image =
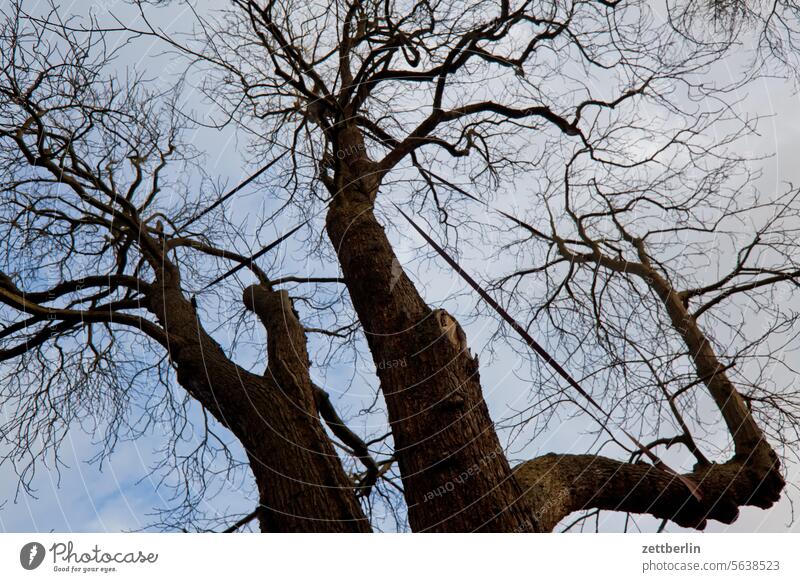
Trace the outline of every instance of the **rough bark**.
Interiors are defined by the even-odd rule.
[[[741,395],[729,378],[710,341],[689,309],[684,297],[650,262],[643,241],[629,236],[629,241],[636,247],[641,263],[606,257],[598,253],[588,254],[573,253],[560,241],[559,249],[562,255],[575,262],[595,263],[605,268],[638,276],[652,289],[661,300],[673,327],[683,340],[696,371],[718,408],[734,444],[734,456],[725,463],[699,463],[685,477],[697,484],[701,499],[696,498],[676,476],[644,463],[627,463],[593,455],[546,455],[521,464],[513,472],[523,487],[544,530],[549,531],[569,513],[584,509],[604,509],[648,514],[673,521],[682,526],[703,529],[709,519],[731,524],[738,517],[739,507],[747,505],[768,508],[779,499],[785,483],[781,474],[778,456],[766,440]]]
[[[387,237],[372,211],[379,183],[374,164],[366,158],[363,142],[356,130],[343,130],[336,145],[345,155],[339,161],[334,178],[335,195],[327,215],[327,230],[337,254],[350,296],[363,327],[377,370],[390,421],[409,514],[409,523],[414,531],[529,531],[538,529],[502,451],[481,390],[477,361],[468,352],[464,334],[457,322],[444,311],[429,308],[399,264]]]
[[[777,458],[749,410],[744,400],[730,380],[723,365],[719,360],[710,342],[696,320],[689,311],[680,293],[676,292],[666,279],[650,266],[645,264],[648,278],[653,288],[662,300],[674,328],[682,338],[694,363],[698,378],[702,379],[725,421],[734,444],[736,457],[744,460],[755,455],[773,458],[777,463]]]
[[[176,274],[165,273],[150,298],[150,308],[168,334],[170,355],[181,385],[240,440],[247,452],[259,492],[260,502],[259,520],[263,532],[369,532],[368,522],[355,498],[354,489],[318,419],[308,372],[308,360],[304,345],[296,333],[299,323],[290,321],[285,309],[288,298],[285,294],[258,290],[245,293],[244,301],[269,326],[268,352],[272,359],[266,375],[260,376],[246,371],[229,360],[221,348],[203,329],[191,304],[180,291]],[[269,333],[279,326],[283,333]]]
[[[514,469],[514,475],[525,491],[543,530],[550,531],[564,518],[572,512],[587,509],[597,509],[646,514],[663,519],[668,519],[683,527],[704,529],[708,518],[730,524],[738,518],[739,507],[747,505],[768,508],[779,499],[783,482],[775,467],[737,460],[698,467],[686,476],[699,485],[703,497],[699,501],[677,477],[646,463],[627,463],[595,455],[565,455],[549,454],[521,464]]]

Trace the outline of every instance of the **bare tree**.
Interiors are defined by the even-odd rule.
[[[93,408],[111,405],[112,423],[120,423],[133,390],[154,389],[141,383],[158,379],[165,383],[169,365],[181,386],[242,443],[258,487],[262,528],[272,531],[367,531],[369,525],[356,499],[355,490],[318,418],[317,389],[310,380],[305,335],[288,296],[247,258],[217,247],[212,239],[185,228],[196,209],[182,201],[181,190],[191,186],[173,180],[167,166],[188,162],[180,128],[170,106],[159,110],[156,96],[148,95],[135,79],[129,87],[101,77],[110,58],[101,35],[72,33],[54,12],[34,26],[19,12],[8,15],[3,32],[3,189],[4,264],[0,292],[5,309],[2,361],[15,363],[13,369],[4,365],[3,403],[16,411],[1,431],[24,462],[38,442],[55,448],[69,426]],[[236,364],[204,328],[194,299],[186,295],[183,276],[199,253],[250,266],[260,283],[245,290],[240,300],[267,326],[266,373],[257,375]],[[172,421],[178,427],[183,416],[170,390],[151,397],[152,415],[178,413]],[[172,208],[168,203],[171,193],[178,199]]]
[[[776,454],[768,442],[779,444],[784,454],[796,455],[799,403],[793,385],[794,371],[786,356],[797,339],[797,316],[790,306],[800,272],[793,250],[800,221],[797,189],[763,200],[741,158],[723,159],[717,145],[702,150],[706,157],[719,153],[718,163],[703,173],[691,163],[679,165],[674,151],[666,154],[674,163],[661,165],[661,156],[622,171],[589,161],[589,151],[578,151],[564,170],[563,179],[541,195],[546,215],[533,224],[503,213],[526,237],[510,244],[519,247],[521,263],[540,255],[542,259],[503,277],[496,283],[539,329],[558,338],[562,348],[596,363],[588,373],[606,399],[608,410],[623,410],[621,422],[638,416],[640,433],[657,435],[645,447],[684,448],[685,455],[672,455],[685,465],[688,454],[694,467],[687,477],[699,486],[702,498],[687,498],[682,485],[635,462],[642,456],[637,449],[628,463],[591,455],[548,455],[519,465],[516,476],[540,492],[540,503],[545,503],[554,485],[569,491],[562,503],[548,504],[552,526],[577,507],[621,510],[655,515],[688,527],[703,527],[707,518],[732,523],[741,505],[771,506],[783,486]],[[556,389],[542,398],[547,402],[564,392]],[[733,455],[725,462],[716,461],[730,447]],[[522,284],[528,279],[540,279],[532,286]]]
[[[710,328],[710,315],[734,296],[752,299],[797,280],[797,268],[784,247],[797,219],[794,192],[771,204],[780,211],[743,247],[730,273],[711,282],[691,279],[669,261],[671,251],[723,231],[725,221],[764,209],[757,204],[739,208],[731,170],[741,161],[724,150],[755,121],[736,117],[729,97],[747,78],[722,85],[705,82],[732,46],[655,11],[648,2],[595,0],[320,3],[236,0],[230,9],[208,17],[195,13],[195,32],[187,38],[159,29],[146,2],[139,4],[142,25],[62,22],[56,14],[30,20],[34,36],[19,33],[20,12],[9,19],[3,39],[6,76],[2,89],[8,121],[2,131],[8,205],[1,224],[17,244],[8,246],[2,296],[9,313],[2,359],[19,363],[5,401],[26,411],[28,421],[5,429],[6,438],[24,445],[29,427],[47,434],[64,403],[44,388],[45,408],[30,407],[30,368],[41,372],[45,387],[68,372],[62,354],[116,363],[130,333],[147,335],[159,370],[174,369],[178,383],[241,442],[258,486],[260,527],[269,531],[367,531],[371,496],[383,494],[379,482],[402,492],[412,531],[549,531],[566,515],[589,507],[647,514],[701,529],[709,518],[731,523],[742,505],[771,506],[783,490],[779,459],[765,433],[788,445],[798,417],[792,396],[734,365],[788,325],[784,319],[733,354],[718,349],[727,329]],[[578,321],[592,329],[604,361],[587,361],[583,386],[614,377],[621,387],[590,401],[611,411],[599,417],[573,392],[541,399],[541,407],[576,405],[607,433],[628,435],[633,444],[613,440],[625,462],[597,455],[544,455],[512,469],[483,396],[478,362],[459,323],[446,309],[430,307],[403,267],[378,216],[395,224],[392,201],[442,226],[445,246],[454,255],[486,225],[468,218],[477,201],[501,203],[502,188],[534,180],[542,192],[525,214],[551,209],[544,226],[505,210],[499,215],[549,254],[528,270],[524,254],[498,289],[531,274],[548,282],[546,299],[512,291],[508,304],[532,308],[529,329],[539,324],[570,341]],[[325,229],[330,246],[308,239],[303,251],[341,272],[323,282],[346,285],[339,307],[352,312],[372,357],[391,432],[391,454],[375,461],[370,440],[347,428],[310,372],[307,333],[284,285],[298,280],[261,270],[252,257],[233,252],[210,223],[192,226],[216,201],[197,207],[188,193],[171,209],[164,202],[163,170],[174,157],[189,162],[172,106],[159,115],[140,83],[121,93],[101,76],[109,54],[90,60],[107,34],[154,37],[192,62],[190,73],[225,117],[252,136],[252,159],[273,168],[259,179],[284,198],[284,209],[265,224],[298,213],[313,234]],[[206,329],[188,291],[223,281],[196,269],[202,255],[248,268],[256,279],[239,299],[267,330],[265,374],[237,365]],[[693,420],[726,428],[735,456],[722,463],[697,436]],[[694,469],[681,476],[654,457],[656,447],[680,444],[696,458]],[[319,417],[365,468],[355,479],[349,478]],[[40,263],[58,266],[58,284],[36,291],[45,273]],[[120,375],[93,371],[84,382],[102,381],[101,395]],[[56,63],[49,34],[71,54]],[[704,387],[717,412],[690,396]],[[730,136],[710,145],[707,137],[722,128]],[[22,255],[39,259],[31,268],[17,267]],[[634,296],[637,328],[627,329],[632,303]],[[403,487],[389,479],[395,461]],[[192,184],[172,184],[172,192],[191,190]],[[543,379],[530,392],[546,393]],[[342,330],[318,329],[334,338]],[[669,434],[666,419],[680,429]],[[605,299],[613,292],[628,301]]]

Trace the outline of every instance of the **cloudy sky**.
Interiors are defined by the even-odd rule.
[[[36,478],[34,496],[17,492],[17,477],[6,464],[0,470],[0,530],[9,532],[32,531],[105,531],[138,530],[154,522],[153,509],[171,504],[163,489],[159,489],[151,470],[163,440],[157,434],[122,444],[102,466],[86,462],[97,451],[89,436],[73,430],[61,453],[67,466],[58,471],[41,471]],[[780,191],[786,182],[800,183],[800,107],[800,101],[791,84],[781,78],[757,80],[742,96],[741,110],[770,116],[761,123],[759,135],[742,144],[748,153],[771,155],[762,162],[764,174],[759,184],[764,192]],[[511,350],[500,349],[492,359],[482,360],[486,396],[494,418],[504,417],[520,397],[521,385],[517,372],[523,367]],[[196,146],[207,154],[207,170],[234,185],[247,173],[238,150],[239,136],[229,129],[221,134],[210,130],[197,130],[192,139]],[[772,510],[744,509],[741,517],[732,527],[713,523],[708,531],[800,531],[800,524],[792,521],[791,497],[800,480],[797,467],[791,466],[787,496]],[[581,421],[575,420],[563,424],[524,449],[513,452],[518,459],[547,452],[580,451],[583,444]],[[231,488],[213,499],[214,509],[222,513],[233,511],[248,512],[253,506],[252,494],[245,480],[240,490]],[[451,274],[440,268],[434,280],[427,280],[423,290],[431,304],[446,300],[462,284]],[[494,322],[480,317],[469,317],[465,327],[472,346],[479,350],[496,328]],[[143,42],[124,57],[141,66],[168,67],[157,47]],[[363,386],[341,397],[343,409],[354,408],[371,394],[371,386]],[[178,9],[162,14],[161,26],[166,30],[185,26],[185,14]],[[445,304],[458,316],[473,316],[474,302],[461,300]],[[620,531],[624,517],[606,513],[601,523],[601,530]],[[94,2],[97,14],[113,11],[123,14],[124,6],[117,1]],[[398,241],[398,254],[403,262],[413,260],[414,245],[405,240]],[[349,370],[332,370],[326,379],[329,386],[347,382]],[[85,14],[89,2],[61,3],[62,10]],[[254,196],[244,196],[239,203],[241,211],[260,206]],[[204,105],[198,95],[194,101],[190,99],[194,111],[203,112]],[[642,517],[639,521],[642,528],[652,530],[656,522]],[[470,268],[480,269],[480,261],[474,261]]]

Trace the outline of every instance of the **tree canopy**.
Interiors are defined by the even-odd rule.
[[[134,2],[116,12],[72,14],[55,4],[30,12],[20,1],[3,10],[0,91],[0,319],[0,391],[2,464],[15,469],[24,495],[43,463],[56,462],[68,431],[82,429],[96,438],[98,460],[112,454],[119,440],[163,436],[157,472],[174,496],[152,525],[168,529],[237,529],[257,518],[263,531],[553,531],[604,510],[647,515],[691,529],[735,521],[744,505],[768,509],[785,493],[786,466],[796,458],[800,409],[791,357],[797,347],[799,192],[791,183],[774,192],[761,190],[758,155],[749,155],[745,142],[758,131],[763,112],[742,111],[738,96],[763,74],[794,74],[798,9],[792,2],[597,0],[482,0],[405,2],[238,0],[204,11],[180,2]],[[245,180],[226,185],[206,167],[215,148],[192,138],[200,132],[237,135]],[[215,494],[245,480],[253,513],[206,509]],[[513,394],[480,379],[493,369],[514,369]],[[485,346],[470,335],[472,316],[491,330]],[[571,430],[570,446],[552,450],[551,438]],[[174,29],[162,24],[176,12],[192,24]],[[155,59],[136,62],[136,51],[152,51]]]

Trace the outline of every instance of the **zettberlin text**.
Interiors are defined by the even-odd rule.
[[[652,545],[642,545],[642,554],[697,554],[701,553],[700,545],[689,543],[688,542],[680,545],[667,543]]]

